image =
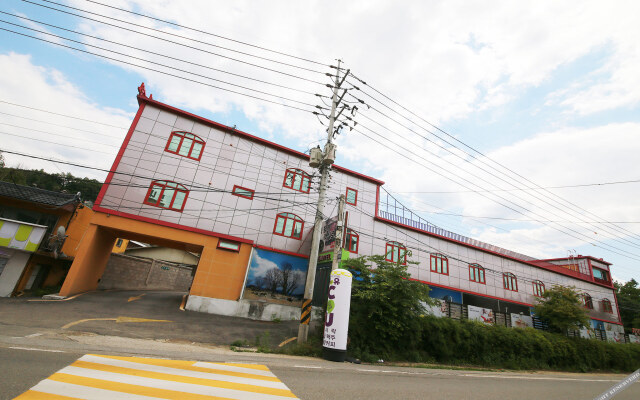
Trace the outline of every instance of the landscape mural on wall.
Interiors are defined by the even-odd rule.
[[[258,248],[254,248],[254,252],[249,266],[243,298],[251,300],[265,300],[272,303],[300,306],[303,296],[308,266],[308,259]]]

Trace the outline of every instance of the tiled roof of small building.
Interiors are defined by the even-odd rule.
[[[25,186],[7,182],[0,182],[0,196],[6,197],[29,202],[46,205],[60,207],[76,201],[76,194],[61,193],[33,187]]]

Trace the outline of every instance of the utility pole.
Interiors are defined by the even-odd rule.
[[[344,220],[345,194],[339,197],[338,214],[338,219],[336,228],[334,249],[332,261],[332,270],[337,269],[339,264],[339,259],[341,256],[342,244],[343,240]]]
[[[340,87],[348,75],[348,71],[344,75],[341,81],[340,76],[340,66],[341,62],[339,59],[336,70],[328,129],[328,135],[327,140],[319,167],[321,175],[315,222],[312,237],[310,256],[304,295],[303,303],[301,311],[301,317],[298,334],[298,343],[306,342],[308,335],[310,319],[311,319],[311,307],[319,250],[320,239],[324,213],[326,190],[330,166],[333,162],[335,158],[335,145],[333,144],[334,128],[334,123],[336,119],[336,110],[339,102],[338,97]]]

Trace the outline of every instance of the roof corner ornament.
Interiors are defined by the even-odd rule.
[[[146,94],[145,85],[143,81],[138,88],[138,90],[139,96],[146,97],[147,97]]]

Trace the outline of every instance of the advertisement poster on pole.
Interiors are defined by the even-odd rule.
[[[320,248],[320,253],[323,253],[333,251],[335,245],[336,235],[336,231],[338,223],[338,216],[335,216],[324,221],[322,230]]]

